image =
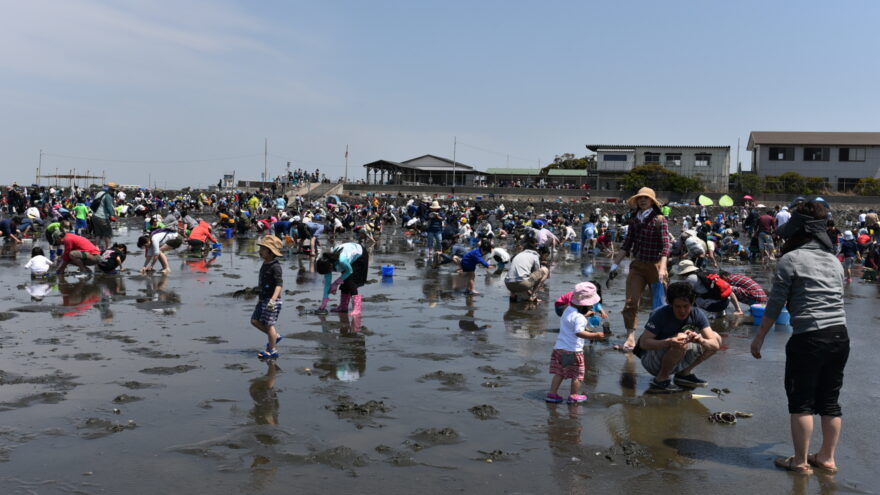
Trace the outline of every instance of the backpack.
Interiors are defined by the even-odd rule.
[[[707,290],[705,297],[706,299],[721,300],[727,299],[732,294],[732,289],[729,283],[720,278],[719,274],[699,272],[697,274],[699,280]]]
[[[103,191],[96,195],[89,205],[90,210],[93,212],[97,212],[100,208],[102,204],[103,196],[107,193]]]

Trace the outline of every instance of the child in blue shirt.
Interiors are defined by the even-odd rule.
[[[495,266],[490,264],[484,259],[484,255],[487,255],[492,252],[492,246],[490,241],[485,240],[481,242],[479,247],[470,251],[463,256],[460,263],[460,271],[464,273],[467,279],[468,286],[467,291],[468,294],[480,294],[475,289],[475,273],[476,267],[479,263],[489,270],[493,270]]]

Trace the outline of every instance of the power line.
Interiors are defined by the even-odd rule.
[[[193,163],[219,161],[258,157],[263,154],[253,154],[221,157],[201,159],[169,160],[142,160],[120,159],[85,157],[71,155],[43,152],[42,155],[56,157],[97,162],[131,163],[134,164],[158,164]]]
[[[469,144],[460,142],[457,143],[462,146],[492,154],[508,158],[531,163],[535,161],[535,158],[526,158],[510,154],[502,151],[492,150]]]
[[[294,158],[272,153],[269,153],[269,156],[282,159],[291,162],[295,164],[304,164],[315,165],[325,167],[335,167],[340,164],[332,164],[319,162],[315,162]]]

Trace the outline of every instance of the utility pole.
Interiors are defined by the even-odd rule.
[[[454,200],[455,193],[456,175],[456,163],[457,141],[457,137],[454,136],[453,164],[452,179],[452,187],[451,191]]]
[[[348,162],[349,150],[349,146],[347,143],[346,148],[345,155],[345,168],[344,183],[348,183]]]
[[[264,182],[268,182],[268,161],[267,163],[268,155],[268,140],[269,139],[265,138],[264,145],[264,169],[263,180]]]
[[[37,173],[36,182],[38,186],[40,184],[41,170],[41,165],[43,153],[42,149],[40,149]]]

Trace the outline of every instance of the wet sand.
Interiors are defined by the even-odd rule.
[[[635,359],[610,348],[621,339],[624,279],[619,277],[604,294],[615,338],[587,349],[586,403],[573,406],[543,403],[549,382],[548,359],[559,327],[551,301],[534,307],[509,303],[502,275],[477,275],[478,296],[463,295],[464,282],[447,266],[436,271],[425,268],[403,236],[387,232],[373,251],[362,318],[310,315],[320,300],[321,278],[312,273],[306,256],[284,259],[285,295],[278,330],[284,337],[277,366],[255,359],[266,339],[248,323],[256,300],[234,292],[256,285],[259,262],[253,240],[223,240],[223,253],[211,263],[172,255],[170,276],[127,274],[57,281],[43,301],[31,301],[23,251],[16,260],[0,259],[0,409],[0,493],[197,493],[474,493],[592,492],[597,493],[874,493],[880,440],[875,411],[880,395],[880,363],[874,357],[878,285],[856,282],[845,291],[852,350],[842,397],[845,424],[838,457],[839,475],[800,477],[773,468],[772,457],[792,453],[783,385],[784,346],[791,328],[778,327],[768,335],[762,361],[750,357],[751,318],[716,320],[713,327],[725,337],[725,348],[697,371],[711,383],[695,395],[646,396],[649,378]],[[606,279],[609,261],[562,253],[552,270],[549,294],[554,298],[581,280]],[[706,420],[715,411],[748,411],[755,415],[729,426]],[[765,285],[770,273],[756,267],[737,267]],[[141,267],[144,258],[139,251],[125,263],[129,269]],[[138,232],[130,230],[117,237],[133,248]],[[380,266],[395,264],[393,280],[382,280]]]

